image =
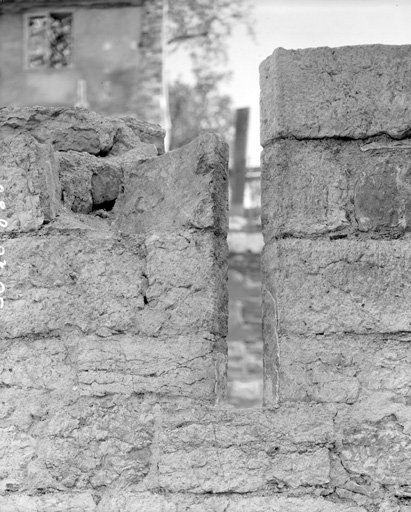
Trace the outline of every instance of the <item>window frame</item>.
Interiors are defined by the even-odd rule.
[[[46,71],[51,72],[64,72],[65,70],[69,70],[75,67],[74,37],[74,28],[75,22],[74,9],[66,8],[57,8],[55,9],[46,9],[30,11],[26,11],[23,16],[24,30],[24,34],[23,41],[24,45],[23,52],[23,67],[24,71],[37,72],[42,72]],[[28,62],[29,26],[29,19],[35,17],[46,17],[55,13],[60,14],[58,13],[70,14],[72,19],[71,23],[72,31],[71,29],[72,45],[72,55],[70,64],[61,68],[56,68],[48,66],[34,67],[30,67]]]

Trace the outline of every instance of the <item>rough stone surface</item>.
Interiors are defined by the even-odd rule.
[[[229,148],[220,136],[210,133],[204,133],[188,145],[141,165],[127,177],[124,193],[119,199],[115,209],[118,211],[117,224],[120,230],[125,232],[174,231],[184,228],[209,229],[225,233],[228,229],[226,212],[227,200],[223,190],[227,190],[226,166]],[[163,214],[166,209],[169,215]]]
[[[299,139],[313,139],[329,137],[339,137],[360,139],[384,133],[398,139],[409,135],[411,130],[411,112],[407,106],[411,100],[411,46],[402,46],[369,45],[335,48],[315,48],[300,50],[286,50],[279,48],[260,65],[261,111],[261,143],[264,147],[274,139],[292,137]]]
[[[322,407],[302,406],[284,410],[274,413],[249,410],[242,413],[238,410],[216,411],[183,411],[179,414],[175,411],[163,420],[164,433],[160,438],[160,446],[163,453],[159,462],[159,480],[161,487],[172,492],[181,491],[199,493],[235,492],[239,493],[259,491],[271,486],[294,489],[301,486],[319,486],[328,484],[330,480],[330,472],[328,450],[323,446],[333,441],[333,430],[331,413]]]
[[[411,340],[411,336],[405,333],[398,334],[364,335],[352,334],[309,336],[281,336],[280,396],[282,401],[311,401],[325,403],[343,403],[352,404],[370,399],[374,393],[389,393],[393,401],[402,402],[411,394],[411,379],[409,373],[409,367],[411,363],[411,355],[408,345]],[[389,409],[386,414],[392,414]]]
[[[182,408],[214,404],[225,395],[227,308],[226,276],[227,254],[227,149],[224,141],[213,135],[204,135],[187,148],[168,156],[157,157],[158,148],[149,142],[162,137],[158,127],[136,123],[142,138],[147,134],[148,144],[122,121],[105,119],[81,109],[1,109],[0,144],[2,148],[0,176],[10,229],[1,230],[0,241],[7,264],[2,271],[4,307],[0,311],[0,510],[96,512],[114,499],[108,510],[116,508],[126,490],[139,491],[158,488],[162,408],[178,402]],[[152,177],[161,185],[161,208],[154,202],[143,212],[126,208],[127,202],[143,188],[148,201],[157,196]],[[177,189],[180,193],[178,208],[188,215],[180,216],[173,203]],[[120,231],[118,220],[127,213],[127,222]],[[162,507],[160,495],[155,503]]]
[[[24,495],[10,496],[0,496],[0,509],[4,512],[96,512],[96,505],[91,494],[85,493],[74,494],[62,493],[50,494],[40,496],[30,496]]]
[[[8,263],[6,279],[7,283],[6,299],[7,307],[2,310],[2,322],[0,328],[0,336],[7,338],[15,338],[31,334],[45,334],[53,330],[75,327],[86,333],[96,332],[100,329],[107,329],[113,332],[138,332],[138,312],[144,308],[144,295],[147,285],[147,279],[144,275],[144,250],[141,239],[123,239],[112,233],[87,230],[79,232],[43,236],[36,239],[29,237],[21,237],[5,240],[2,244],[5,248]]]
[[[333,441],[321,446],[329,451],[329,482],[321,485],[320,494],[328,500],[370,512],[406,512],[409,507],[411,468],[409,462],[411,445],[410,378],[411,353],[410,294],[410,171],[410,118],[408,109],[410,85],[411,47],[385,47],[380,45],[334,49],[325,48],[293,51],[278,50],[261,65],[262,101],[262,219],[265,244],[262,264],[263,284],[264,404],[282,411],[303,404],[322,404],[332,415]],[[287,498],[299,490],[287,485]]]
[[[137,494],[127,494],[120,497],[104,497],[98,507],[96,512],[133,512],[137,510],[141,512],[366,512],[365,508],[347,503],[339,503],[324,499],[307,496],[299,498],[281,496],[251,496],[231,495],[198,497],[185,494],[159,495],[144,493]]]
[[[72,151],[56,152],[59,163],[59,171],[64,205],[75,213],[89,213],[94,210],[106,207],[107,203],[114,203],[118,197],[123,186],[124,177],[133,171],[139,163],[156,156],[156,152],[153,145],[138,143],[138,146],[120,155],[101,158],[89,154]]]
[[[114,155],[132,148],[140,142],[140,136],[152,143],[152,132],[157,133],[158,127],[149,123],[138,123],[140,131],[139,136],[120,119],[104,117],[94,112],[79,108],[26,107],[22,108],[0,108],[0,135],[23,133],[30,133],[38,142],[51,144],[55,150],[66,151],[73,150],[102,156],[112,151]]]
[[[398,237],[411,229],[411,140],[396,142],[383,136],[366,141],[346,141],[333,139],[300,141],[289,139],[276,141],[263,151],[263,163],[264,167],[262,192],[263,210],[262,222],[266,241],[273,237],[294,236],[300,237],[326,234],[337,237],[359,234],[386,237]]]
[[[7,192],[7,210],[1,212],[1,217],[7,220],[8,224],[7,228],[1,228],[3,232],[30,231],[39,229],[45,223],[55,219],[60,206],[61,188],[58,172],[58,163],[50,145],[38,143],[33,137],[27,134],[20,134],[16,136],[0,136],[0,182]]]
[[[154,144],[156,146],[158,155],[163,154],[165,151],[164,147],[165,131],[161,126],[157,124],[149,123],[137,119],[131,116],[121,116],[119,119],[125,123],[133,132],[133,133],[139,137],[142,142],[150,144]]]
[[[349,333],[365,334],[370,333],[392,333],[411,330],[411,319],[409,313],[411,297],[411,284],[408,277],[410,265],[410,240],[326,240],[290,239],[279,240],[265,247],[263,259],[263,278],[272,298],[266,301],[266,313],[270,316],[273,309],[273,301],[277,303],[278,329],[280,333],[310,334]]]

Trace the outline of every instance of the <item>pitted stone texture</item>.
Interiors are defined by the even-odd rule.
[[[151,445],[154,433],[154,418],[151,406],[143,403],[137,396],[121,396],[111,395],[98,400],[86,397],[71,401],[59,394],[49,394],[47,401],[34,417],[26,433],[27,425],[15,418],[16,427],[1,427],[1,478],[0,485],[14,485],[13,490],[21,492],[30,491],[34,492],[44,489],[53,489],[61,491],[92,489],[110,485],[113,489],[127,485],[136,484],[145,478],[149,470],[151,462]]]
[[[111,336],[109,330],[99,329],[99,335],[84,336],[74,332],[65,334],[60,337],[14,339],[2,341],[2,358],[0,364],[0,386],[24,389],[53,391],[70,394],[74,387],[80,395],[101,397],[110,394],[154,393],[165,396],[174,395],[212,401],[214,397],[215,375],[215,357],[214,353],[215,341],[211,336],[177,336],[172,340],[163,337],[149,338],[142,336],[122,334]]]
[[[159,231],[176,231],[189,228],[210,229],[226,234],[228,228],[227,221],[228,202],[227,187],[228,145],[219,135],[211,133],[204,133],[188,145],[138,166],[131,175],[125,177],[125,193],[119,198],[115,209],[118,228],[122,231],[132,233]]]
[[[76,326],[85,333],[95,332],[104,327],[114,332],[120,331],[137,332],[139,328],[136,316],[139,310],[144,309],[144,295],[147,284],[144,275],[144,251],[143,240],[136,238],[122,238],[112,233],[88,230],[74,231],[70,233],[63,233],[36,239],[25,237],[6,240],[2,243],[8,256],[5,277],[6,288],[5,299],[6,305],[2,311],[2,321],[0,327],[1,337],[12,338],[32,334],[46,333],[69,326]]]
[[[1,227],[1,232],[20,232],[37,230],[46,222],[54,220],[60,207],[61,189],[58,172],[58,163],[49,144],[40,144],[31,136],[27,134],[19,134],[15,136],[0,136],[0,183],[5,188],[0,198],[4,201],[6,207],[4,211],[0,210],[0,217],[7,220],[8,224],[6,228]]]
[[[146,293],[149,308],[140,313],[145,316],[140,323],[142,331],[149,335],[158,335],[163,332],[168,335],[185,334],[196,332],[208,332],[225,337],[227,330],[227,298],[226,265],[227,250],[225,236],[217,237],[210,231],[185,230],[175,234],[154,234],[146,239],[147,261],[146,273],[148,280],[148,287]]]
[[[105,203],[114,202],[117,198],[123,184],[123,176],[131,172],[143,161],[156,156],[155,146],[138,142],[136,147],[118,156],[101,158],[87,153],[81,153],[74,151],[56,152],[60,165],[60,176],[62,187],[63,203],[74,212],[81,213],[89,213],[94,209],[104,207]]]
[[[0,510],[3,512],[96,512],[96,506],[91,493],[80,493],[76,494],[60,493],[53,493],[38,496],[18,495],[12,495],[0,496]]]
[[[341,440],[339,447],[339,456],[343,466],[353,477],[361,475],[364,479],[391,488],[392,493],[399,497],[409,497],[410,487],[411,465],[410,461],[411,441],[410,431],[406,432],[404,427],[394,414],[383,416],[380,420],[373,422],[365,421],[356,424],[344,423],[344,419],[349,414],[341,415],[339,436]]]
[[[263,150],[262,223],[266,241],[286,235],[305,236],[328,234],[339,236],[360,232],[394,238],[411,229],[411,143],[409,139],[399,144],[382,137],[366,144],[362,141],[323,140],[313,141],[278,140]]]
[[[62,185],[63,203],[74,212],[79,213],[89,213],[92,211],[94,204],[100,204],[109,201],[114,201],[118,196],[122,179],[122,172],[120,166],[111,161],[107,158],[98,158],[86,153],[82,153],[71,151],[57,153],[60,165],[60,177]]]
[[[137,118],[130,116],[122,116],[118,118],[125,123],[142,142],[149,144],[154,144],[157,150],[157,154],[160,155],[165,152],[164,143],[166,132],[160,125],[139,120]]]
[[[51,143],[55,151],[66,151],[73,150],[103,156],[112,151],[115,156],[134,147],[140,142],[140,138],[120,119],[108,118],[89,110],[77,108],[28,107],[21,108],[0,108],[0,136],[28,132],[41,143]],[[153,127],[148,123],[141,125],[141,133],[149,137]]]
[[[376,333],[392,333],[411,330],[411,319],[409,312],[411,305],[411,279],[409,271],[411,264],[410,240],[368,240],[364,241],[356,240],[308,240],[287,238],[272,243],[264,248],[263,263],[264,283],[275,301],[278,315],[278,333],[285,334],[355,333],[359,334]],[[266,297],[265,304],[266,313],[271,319],[270,297]]]
[[[214,396],[215,376],[214,339],[196,336],[177,336],[173,339],[157,337],[153,338],[120,335],[115,337],[101,338],[93,336],[78,341],[74,350],[70,351],[70,357],[77,370],[77,380],[80,394],[101,397],[111,393],[155,393],[159,395],[175,395],[206,400],[213,400]]]
[[[237,494],[218,496],[198,496],[187,494],[159,495],[143,492],[141,493],[124,493],[120,496],[110,495],[105,495],[99,504],[96,512],[220,512],[366,512],[365,508],[347,503],[339,503],[324,499],[305,495],[297,498],[278,495],[270,496],[242,496]]]
[[[411,363],[411,355],[408,345],[411,340],[411,336],[405,333],[390,335],[354,335],[288,336],[284,335],[280,337],[281,364],[280,369],[280,401],[308,401],[328,403],[344,403],[351,404],[363,400],[368,400],[374,393],[389,392],[393,398],[400,403],[411,394],[411,378],[409,370]]]
[[[279,48],[260,65],[261,111],[261,145],[265,146],[274,139],[279,138],[294,137],[300,139],[307,138],[342,137],[356,139],[364,138],[385,133],[394,138],[401,138],[411,134],[411,111],[408,107],[411,101],[411,46],[364,45],[335,48],[324,47],[300,50],[286,50]]]
[[[170,411],[163,419],[164,430],[160,438],[161,457],[158,465],[160,486],[171,492],[215,493],[224,492],[246,493],[266,489],[270,484],[282,489],[294,489],[300,486],[326,486],[329,482],[329,459],[327,443],[332,443],[334,438],[331,412],[320,406],[304,406],[285,408],[274,412],[223,410],[210,410]]]

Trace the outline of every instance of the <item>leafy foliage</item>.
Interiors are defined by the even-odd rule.
[[[174,149],[188,143],[199,135],[201,131],[208,130],[216,131],[229,139],[233,131],[233,115],[232,102],[230,96],[219,93],[218,84],[226,77],[221,72],[197,72],[197,80],[195,84],[191,85],[178,80],[171,85],[169,93],[169,104],[172,127],[170,142],[170,149]]]
[[[167,40],[169,51],[185,49],[191,61],[194,86],[179,79],[169,85],[169,107],[172,127],[170,141],[170,150],[192,141],[202,130],[211,130],[219,132],[229,139],[233,133],[233,114],[231,97],[220,92],[221,84],[229,79],[230,73],[227,67],[228,40],[234,26],[239,23],[245,24],[250,34],[253,35],[252,26],[251,6],[248,0],[169,0],[168,11],[168,29]]]
[[[227,40],[232,33],[233,24],[244,23],[252,35],[251,5],[248,0],[170,0],[168,17],[169,25],[167,41],[168,45],[180,46],[184,45],[196,66],[205,59],[210,62],[225,62],[227,57]]]

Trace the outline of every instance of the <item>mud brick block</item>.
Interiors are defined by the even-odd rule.
[[[47,401],[43,400],[42,408],[37,408],[28,426],[25,417],[14,416],[14,426],[1,426],[0,445],[1,460],[0,471],[2,482],[10,490],[22,492],[30,490],[35,493],[42,489],[55,489],[60,491],[83,490],[109,485],[129,485],[143,480],[150,470],[153,437],[154,433],[154,417],[151,406],[143,403],[140,397],[109,395],[98,400],[94,397],[63,398],[60,394],[49,394]],[[7,390],[9,400],[17,390]],[[22,391],[24,403],[24,393],[34,399],[33,393]]]
[[[69,233],[49,235],[37,238],[27,237],[7,239],[2,243],[5,248],[7,259],[3,281],[6,287],[4,297],[5,301],[0,328],[0,337],[13,338],[31,334],[47,333],[54,330],[75,327],[85,333],[96,332],[100,329],[135,332],[139,330],[136,317],[138,311],[144,308],[144,294],[148,283],[144,273],[144,248],[142,239],[124,239],[109,232],[88,230],[84,229],[80,232],[73,230]]]
[[[159,463],[159,481],[162,488],[172,492],[212,493],[229,492],[245,493],[266,489],[270,482],[284,489],[292,489],[302,486],[318,486],[327,485],[329,481],[329,462],[328,449],[323,446],[333,440],[333,430],[330,412],[321,406],[299,405],[292,408],[284,408],[275,412],[256,410],[241,411],[233,409],[221,410],[207,409],[165,413],[163,420],[163,432],[160,438],[161,455]]]
[[[84,336],[75,331],[67,332],[58,336],[43,338],[28,337],[10,340],[2,340],[2,357],[0,363],[0,386],[27,390],[50,391],[70,396],[74,388],[79,395],[100,397],[109,394],[155,393],[164,396],[179,396],[212,401],[214,397],[215,377],[215,359],[214,348],[217,341],[210,335],[175,336],[171,339],[163,337],[150,338],[142,336],[121,334],[111,336],[101,330],[99,335]]]
[[[286,50],[280,47],[260,65],[261,111],[261,143],[264,147],[274,139],[292,137],[299,139],[313,138],[338,137],[360,139],[384,133],[394,138],[402,138],[411,132],[411,112],[408,107],[411,100],[411,46],[364,45],[335,48],[324,47],[299,50]]]
[[[238,494],[216,496],[202,495],[194,495],[189,493],[157,494],[147,492],[135,493],[128,493],[122,492],[120,496],[106,494],[98,506],[97,512],[147,512],[159,511],[166,512],[366,512],[365,508],[347,503],[341,503],[319,497],[315,497],[308,495],[293,497],[277,495],[265,496],[250,496]]]
[[[405,431],[403,422],[394,414],[384,416],[376,422],[364,421],[355,425],[337,421],[338,429],[341,440],[339,448],[339,455],[345,469],[352,474],[361,474],[368,480],[384,486],[391,487],[392,493],[398,497],[409,497],[411,472],[411,438],[409,430]],[[339,419],[343,420],[343,414]]]
[[[325,403],[344,403],[349,404],[360,403],[370,399],[374,393],[389,393],[393,401],[400,403],[411,393],[411,378],[409,370],[411,362],[411,353],[408,346],[411,335],[402,332],[402,334],[366,335],[347,335],[293,336],[281,335],[280,340],[281,364],[279,369],[280,375],[280,401],[309,401]]]
[[[6,209],[0,211],[0,217],[6,220],[9,225],[5,228],[1,227],[1,232],[20,232],[38,230],[42,225],[55,219],[61,203],[61,188],[58,171],[59,167],[50,144],[40,144],[31,136],[27,134],[20,134],[16,136],[8,136],[0,137],[0,182],[5,191],[0,195],[0,199],[4,201]]]
[[[175,231],[182,229],[208,229],[226,234],[228,227],[228,146],[221,137],[213,133],[204,133],[191,143],[181,148],[143,163],[137,167],[126,177],[124,193],[118,199],[115,209],[117,226],[121,231],[132,233]]]
[[[263,150],[262,195],[263,212],[262,217],[265,240],[269,242],[273,237],[322,235],[345,236],[354,233],[369,233],[376,236],[397,238],[411,229],[411,139],[396,142],[384,137],[378,137],[366,142],[329,139],[317,141],[278,140]]]
[[[57,492],[39,496],[23,495],[15,495],[11,494],[0,497],[0,509],[3,512],[26,512],[30,511],[55,512],[65,511],[70,512],[97,512],[96,505],[92,493],[80,493],[74,494]]]
[[[149,308],[140,313],[142,330],[149,335],[164,333],[171,335],[178,333],[187,334],[206,331],[223,337],[227,331],[227,320],[226,241],[223,235],[217,237],[210,231],[185,230],[175,234],[160,233],[151,235],[146,239],[147,261],[146,273],[148,280],[148,286],[146,293]]]
[[[411,246],[409,240],[334,240],[283,239],[272,243],[265,247],[263,258],[263,281],[268,292],[264,298],[265,321],[275,325],[279,334],[382,333],[391,333],[411,330],[411,317],[409,313],[411,305]]]
[[[102,396],[113,393],[133,394],[156,393],[157,395],[186,397],[212,401],[214,398],[216,357],[214,353],[215,341],[211,335],[202,337],[198,335],[148,338],[139,336],[121,335],[102,339],[95,335],[79,339],[73,348],[69,343],[66,349],[75,370],[80,394],[87,396]]]
[[[151,139],[153,130],[157,135],[158,125],[147,123],[138,123],[140,138],[133,129],[120,119],[105,117],[95,112],[79,108],[29,107],[11,108],[0,108],[0,136],[15,135],[26,132],[31,134],[38,142],[51,144],[56,151],[66,151],[70,150],[104,156],[108,154],[118,155],[125,152],[139,144],[142,139]],[[155,141],[147,140],[151,143]]]

